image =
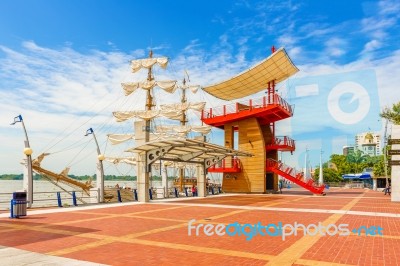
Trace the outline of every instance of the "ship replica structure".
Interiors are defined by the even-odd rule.
[[[133,120],[134,134],[109,134],[108,138],[112,145],[134,140],[134,146],[125,151],[131,155],[124,157],[111,157],[101,154],[94,131],[90,128],[86,134],[92,134],[96,142],[98,155],[97,187],[100,202],[105,202],[103,161],[132,164],[136,166],[138,201],[147,202],[151,193],[149,183],[152,170],[156,167],[163,170],[162,180],[165,191],[164,195],[168,196],[168,178],[166,172],[167,167],[179,168],[179,174],[175,185],[182,191],[185,185],[197,185],[198,196],[203,197],[207,195],[207,173],[222,173],[222,188],[223,192],[248,193],[265,193],[278,191],[278,175],[308,190],[314,194],[324,195],[324,184],[318,184],[300,172],[278,160],[278,151],[294,152],[296,142],[288,136],[276,136],[276,122],[293,116],[293,107],[277,94],[274,87],[299,71],[289,57],[284,48],[272,51],[270,56],[255,66],[225,81],[202,88],[208,94],[231,103],[217,107],[205,109],[206,102],[187,102],[186,91],[194,93],[201,87],[186,84],[186,79],[180,84],[175,80],[159,81],[154,76],[153,67],[167,68],[168,58],[162,57],[154,58],[151,50],[148,58],[131,61],[132,73],[144,69],[148,71],[146,80],[121,84],[126,96],[131,97],[137,90],[144,90],[146,94],[144,109],[112,112],[117,122]],[[37,172],[55,184],[63,183],[88,194],[93,186],[90,181],[80,182],[68,177],[68,168],[58,174],[42,168],[39,164],[47,154],[42,154],[31,163],[33,171]],[[154,99],[155,87],[171,94],[181,90],[181,97],[179,102],[157,106]],[[220,146],[206,141],[205,135],[209,133],[212,127],[224,130],[224,145]],[[201,113],[202,125],[188,125],[187,110],[194,110]],[[190,182],[185,177],[185,167],[196,168],[196,178]],[[263,91],[267,94],[263,97],[244,101],[239,100]],[[177,122],[170,125],[159,125],[153,121],[160,118]],[[188,132],[198,132],[198,137],[188,138]],[[237,150],[233,149],[237,143]]]
[[[148,58],[131,61],[132,73],[143,69],[147,70],[147,80],[121,84],[127,97],[137,90],[142,89],[146,91],[145,110],[117,111],[113,113],[118,123],[132,119],[137,119],[134,123],[134,134],[108,134],[110,141],[117,143],[134,139],[135,146],[125,151],[134,154],[136,159],[138,201],[149,201],[149,179],[153,167],[179,167],[179,180],[177,184],[182,192],[185,183],[185,166],[196,167],[196,176],[199,196],[206,196],[206,175],[207,169],[213,166],[226,157],[252,156],[251,153],[240,151],[206,142],[204,135],[210,132],[211,127],[207,125],[187,125],[187,110],[203,111],[206,102],[187,102],[186,91],[196,92],[199,87],[187,85],[185,78],[180,86],[176,80],[159,81],[154,76],[153,67],[167,68],[168,58],[162,57],[154,59],[151,50]],[[156,106],[153,95],[153,91],[156,87],[168,93],[173,93],[177,90],[181,90],[181,102]],[[155,126],[153,122],[158,117],[179,121],[180,124]],[[167,175],[163,175],[163,182],[166,196],[168,194]],[[190,131],[199,133],[198,138],[191,139],[186,136]]]

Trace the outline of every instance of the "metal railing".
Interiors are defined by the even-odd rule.
[[[96,191],[89,196],[84,193],[72,191],[61,191],[43,192],[37,191],[39,192],[34,192],[33,197],[33,207],[54,207],[59,206],[60,199],[64,206],[69,206],[87,204],[91,203],[97,200],[98,195],[97,195]],[[0,193],[0,210],[8,210],[10,207],[10,199],[12,199],[13,193]],[[76,204],[73,203],[76,202]]]
[[[215,165],[211,166],[208,170],[222,169],[231,168],[239,169],[241,168],[241,164],[239,159],[237,158],[232,158],[228,159],[224,159],[220,161],[218,161]]]
[[[283,99],[283,98],[276,94],[272,94],[274,95],[265,96],[261,98],[255,99],[250,99],[247,101],[238,102],[226,105],[220,106],[215,107],[208,110],[202,110],[202,119],[210,118],[218,116],[223,116],[229,114],[234,114],[244,110],[252,110],[260,108],[264,108],[271,105],[278,105],[280,106],[291,114],[293,113],[292,106]]]
[[[278,136],[274,138],[273,137],[272,143],[266,145],[267,148],[271,146],[276,146],[274,145],[282,146],[293,147],[291,148],[295,149],[295,141],[292,139],[286,136]]]
[[[91,195],[87,197],[86,193],[71,191],[36,192],[33,194],[34,198],[33,208],[50,207],[65,207],[81,205],[87,205],[95,203],[98,203],[98,190],[91,190]],[[106,190],[105,201],[108,202],[122,202],[137,201],[137,189],[115,189],[115,195],[111,195],[110,190]],[[187,197],[193,197],[191,187],[185,187],[185,191],[181,193],[174,187],[168,189],[169,198],[186,196]],[[13,193],[0,193],[0,210],[10,210],[10,201],[13,197]],[[151,199],[153,200],[166,198],[166,192],[164,187],[149,188],[148,194],[151,194]],[[211,184],[208,187],[210,196],[221,193],[221,185]],[[107,196],[112,196],[107,200]],[[129,197],[126,195],[129,194]]]

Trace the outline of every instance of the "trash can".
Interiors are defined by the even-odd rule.
[[[22,216],[26,216],[27,214],[27,194],[24,190],[24,192],[14,192],[13,194],[13,198],[11,201],[11,209],[10,207],[11,214],[11,218],[18,218]]]

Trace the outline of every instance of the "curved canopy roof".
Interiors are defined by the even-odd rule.
[[[275,80],[276,84],[288,78],[300,70],[293,64],[293,63],[287,54],[284,48],[280,48],[270,56],[258,64],[247,70],[228,80],[202,88],[208,93],[218,98],[225,100],[232,100],[242,98],[254,94],[267,88],[269,82]]]
[[[253,154],[246,152],[232,149],[222,146],[198,140],[190,139],[172,139],[168,140],[148,142],[142,145],[126,150],[126,152],[140,153],[145,152],[147,158],[148,156],[147,162],[149,165],[158,160],[183,162],[190,163],[205,163],[208,168],[211,164],[207,165],[207,161],[210,161],[222,159],[228,156],[244,156],[249,157]]]

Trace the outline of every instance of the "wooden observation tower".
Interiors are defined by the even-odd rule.
[[[209,168],[207,172],[218,172],[223,173],[223,191],[228,192],[259,193],[278,190],[278,175],[283,177],[301,186],[315,194],[323,194],[324,185],[318,186],[312,179],[306,180],[302,173],[278,161],[278,151],[287,151],[294,152],[296,142],[287,136],[275,136],[275,122],[294,116],[292,106],[276,93],[275,84],[283,81],[299,71],[293,63],[283,48],[276,50],[272,48],[272,55],[257,65],[228,80],[203,88],[206,92],[220,99],[231,101],[245,97],[266,90],[266,95],[260,98],[243,101],[204,110],[201,118],[204,123],[224,130],[224,143],[225,147],[251,153],[255,156],[240,159],[233,157],[223,160],[219,165]]]

